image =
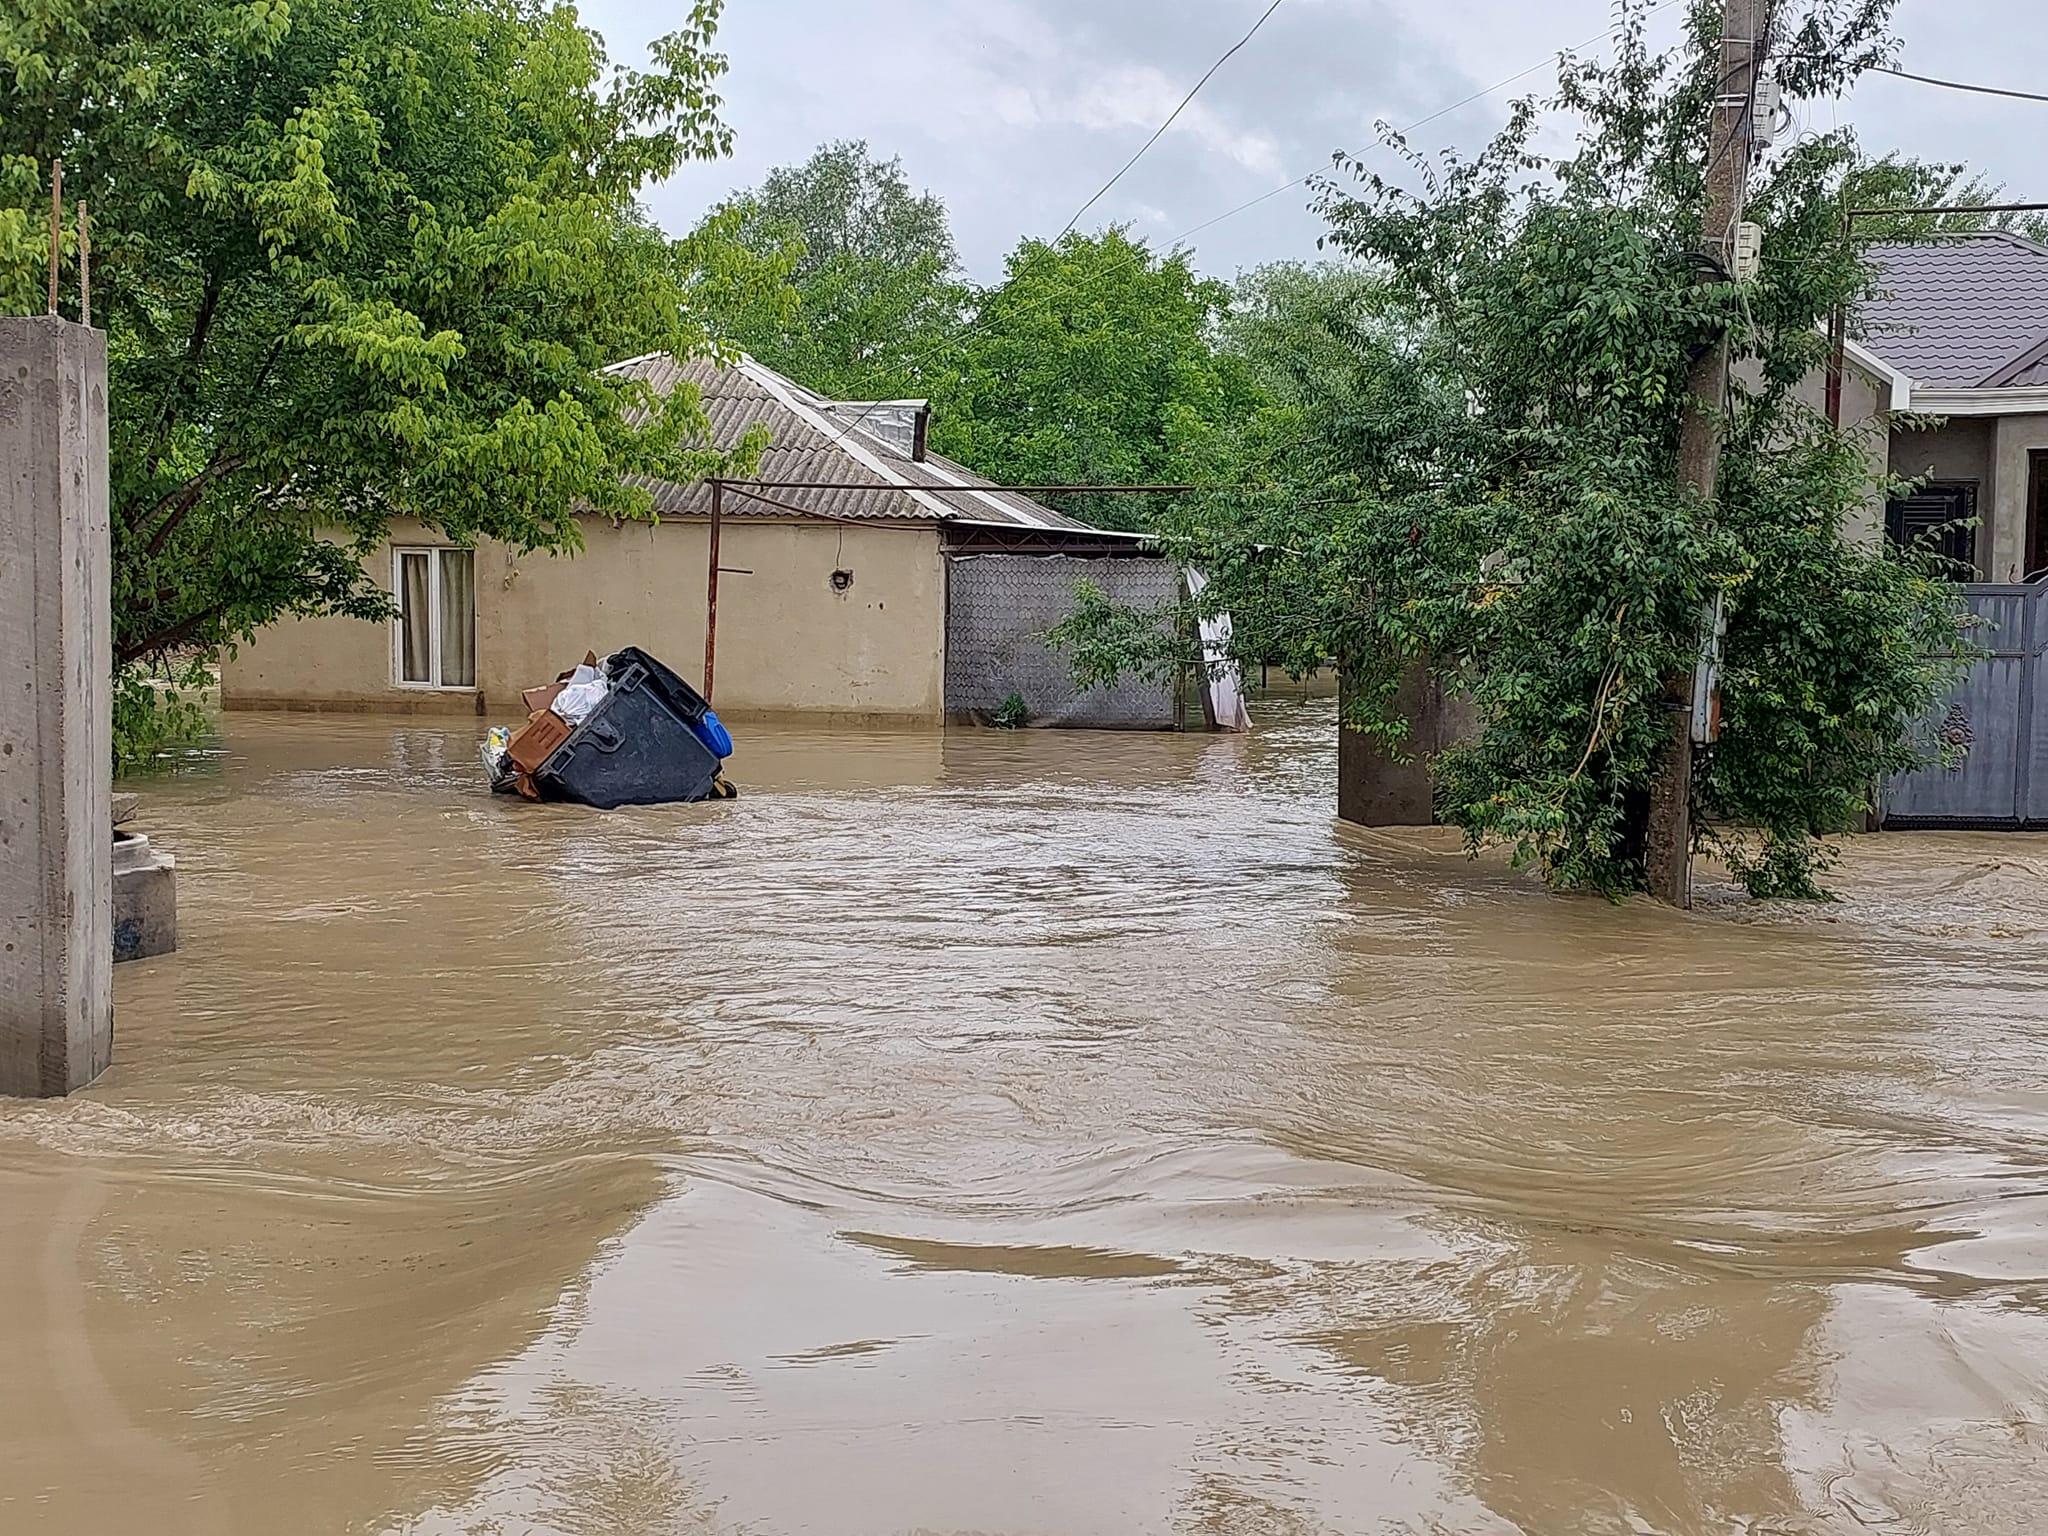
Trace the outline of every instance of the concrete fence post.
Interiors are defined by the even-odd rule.
[[[1341,820],[1364,826],[1429,826],[1435,821],[1433,762],[1442,750],[1474,736],[1478,724],[1469,699],[1447,695],[1426,660],[1415,661],[1406,669],[1392,701],[1394,711],[1410,723],[1410,733],[1397,756],[1363,734],[1339,724],[1338,815]],[[1340,670],[1340,710],[1349,695]]]
[[[111,589],[105,337],[89,327],[52,317],[0,318],[0,1095],[58,1096],[87,1085],[108,1066],[112,1050]]]

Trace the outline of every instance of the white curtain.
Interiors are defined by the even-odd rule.
[[[431,649],[430,571],[426,552],[401,552],[399,564],[398,599],[400,610],[401,654],[401,680],[410,683],[428,683],[432,682]]]
[[[1212,714],[1218,728],[1231,731],[1247,731],[1252,723],[1243,697],[1238,667],[1233,663],[1216,668],[1207,682]],[[1211,664],[1221,663],[1227,654],[1232,631],[1230,614],[1225,613],[1199,621],[1204,659]],[[1206,576],[1190,566],[1185,573],[1190,598],[1199,598],[1207,583]]]
[[[475,634],[475,600],[473,578],[473,552],[468,550],[441,550],[440,555],[440,684],[445,687],[473,687],[476,679]]]

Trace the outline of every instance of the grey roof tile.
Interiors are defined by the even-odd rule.
[[[873,489],[798,490],[758,488],[782,507],[730,490],[721,511],[734,516],[786,516],[791,508],[828,518],[988,523],[1086,533],[1101,532],[1023,496],[989,489],[991,482],[936,454],[916,462],[899,444],[902,424],[877,412],[862,416],[863,405],[830,402],[748,358],[728,366],[703,357],[680,362],[665,353],[616,364],[611,372],[642,378],[663,395],[685,382],[697,387],[716,445],[730,448],[754,425],[764,425],[771,435],[756,477],[765,482],[827,481],[871,485]],[[705,482],[683,484],[642,476],[627,476],[627,483],[650,491],[658,514],[708,515],[711,491]]]
[[[2044,337],[2041,341],[2004,365],[1984,381],[1985,387],[2024,387],[2048,384],[2048,337]]]
[[[1867,253],[1880,272],[1876,294],[1857,308],[1860,337],[1870,349],[1919,383],[1933,387],[1973,387],[1987,384],[2048,338],[2048,248],[2010,232],[1988,231],[1915,242],[1887,242],[1873,245]]]

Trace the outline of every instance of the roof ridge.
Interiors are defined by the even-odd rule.
[[[1935,230],[1916,237],[1872,240],[1867,248],[1873,252],[1923,249],[1972,241],[1999,241],[2038,256],[2048,257],[2048,245],[2013,230],[1998,228],[1985,228],[1972,230]]]
[[[1982,232],[2000,238],[2011,244],[2036,255],[2048,258],[2048,244],[2044,244],[2030,237],[2008,229],[1991,229]]]
[[[2048,357],[2048,334],[2044,334],[1980,381],[1975,388],[1999,388],[2011,384],[2015,378]]]

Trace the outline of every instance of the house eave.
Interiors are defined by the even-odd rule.
[[[1978,388],[1974,387],[1921,389],[1914,394],[1910,409],[1915,415],[1987,417],[2023,414],[2048,414],[2048,386],[2008,386],[1999,388]]]
[[[1851,338],[1843,341],[1844,356],[1864,371],[1887,385],[1890,393],[1889,408],[1894,411],[1914,410],[1916,394],[1914,382],[1909,376],[1886,362],[1867,347]]]

